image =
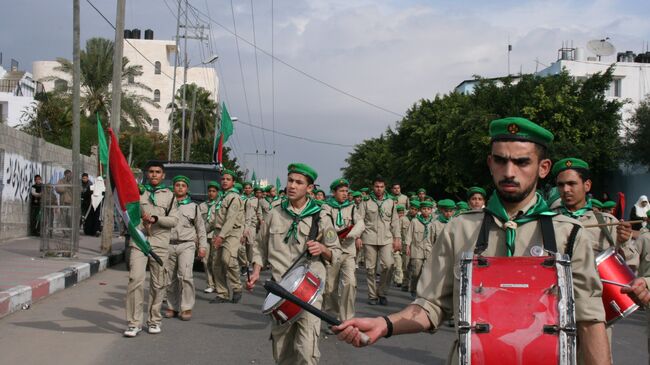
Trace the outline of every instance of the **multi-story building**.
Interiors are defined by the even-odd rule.
[[[12,64],[8,72],[0,64],[0,122],[6,123],[10,126],[16,126],[21,124],[21,120],[24,113],[30,110],[34,103],[34,96],[39,92],[43,91],[43,87],[41,83],[34,81],[31,73],[18,70],[18,63],[12,59]]]
[[[125,90],[151,98],[158,105],[155,106],[144,102],[143,106],[150,116],[152,130],[167,134],[171,109],[174,68],[174,59],[176,52],[176,44],[172,40],[153,40],[153,31],[149,30],[145,31],[145,38],[140,40],[140,30],[135,29],[125,31],[123,54],[129,61],[129,65],[142,65],[142,75],[128,81],[123,85]],[[208,60],[199,60],[187,67],[187,84],[193,83],[212,93],[214,100],[218,100],[218,77],[214,68],[206,64]],[[34,77],[38,80],[43,80],[50,76],[56,76],[71,83],[69,75],[63,74],[54,70],[59,63],[55,61],[37,61],[33,63]],[[181,57],[179,57],[179,66],[176,72],[176,93],[183,84],[184,70]],[[55,81],[43,81],[46,91],[56,88]],[[128,83],[141,83],[152,90],[148,91],[135,87],[129,87]],[[186,95],[188,106],[191,102],[191,95]]]

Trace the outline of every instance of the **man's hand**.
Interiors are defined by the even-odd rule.
[[[373,344],[387,333],[387,325],[385,320],[380,317],[375,318],[355,318],[348,320],[337,326],[332,326],[332,330],[337,333],[337,338],[341,341],[351,344],[356,347],[361,347]],[[369,338],[369,342],[366,344],[362,343],[360,335],[361,332],[365,333]]]
[[[393,252],[400,252],[401,250],[402,245],[401,244],[401,239],[399,238],[394,238],[393,241],[392,245],[393,247]]]
[[[261,267],[256,264],[252,265],[254,266],[252,273],[251,272],[249,276],[246,285],[247,290],[252,291],[255,286],[256,283],[259,279]]]
[[[621,293],[627,294],[630,298],[634,300],[637,304],[641,306],[647,306],[650,302],[650,293],[647,287],[646,282],[643,278],[638,278],[630,283],[630,288],[625,287],[621,288]]]
[[[206,249],[204,248],[199,248],[198,253],[198,257],[200,258],[204,258],[206,254]]]
[[[212,244],[215,249],[219,249],[222,246],[223,242],[223,238],[217,235],[212,238]]]
[[[621,220],[617,226],[616,230],[617,232],[617,236],[616,240],[618,244],[622,244],[628,241],[631,237],[632,233],[632,229],[631,224],[622,220]]]
[[[309,253],[313,256],[315,257],[320,255],[326,252],[327,248],[322,244],[320,242],[314,241],[308,241],[306,244],[308,248]]]
[[[363,246],[363,242],[361,238],[356,238],[355,241],[355,245],[357,250],[361,250],[362,246]]]

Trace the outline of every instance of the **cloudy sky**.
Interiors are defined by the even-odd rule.
[[[275,91],[275,119],[272,112],[271,58],[258,50],[259,93],[254,48],[240,39],[243,83],[235,43],[231,0],[190,0],[190,4],[197,10],[189,14],[190,22],[212,24],[211,43],[220,56],[218,70],[221,74],[221,97],[228,105],[231,113],[242,121],[281,132],[344,145],[352,145],[379,134],[397,121],[415,101],[450,92],[458,83],[477,74],[488,78],[507,74],[507,43],[512,43],[511,72],[533,72],[555,62],[562,41],[572,41],[575,46],[584,46],[588,40],[609,37],[618,50],[639,52],[650,39],[650,3],[646,0],[619,0],[582,1],[568,0],[527,1],[311,0],[273,0],[273,22],[271,22],[271,0],[245,0],[232,0],[238,35],[252,43],[254,15],[257,47],[270,53],[273,29],[274,53],[277,58],[305,73],[340,90],[336,91],[277,61],[274,65]],[[21,69],[30,70],[34,60],[51,60],[60,56],[72,58],[72,1],[21,0],[5,5],[0,30],[0,52],[4,53],[3,66],[8,67],[10,57],[20,61]],[[235,134],[230,143],[241,163],[251,170],[274,181],[276,176],[284,176],[286,164],[297,160],[311,164],[320,172],[319,182],[326,186],[338,175],[351,148],[303,141],[236,124]],[[172,39],[176,29],[176,0],[126,0],[126,28],[154,29],[156,39]],[[114,38],[113,30],[85,0],[81,0],[82,40],[96,36]],[[91,0],[110,21],[115,21],[115,1]],[[189,45],[191,64],[201,62],[201,46],[207,52],[206,45],[192,40]],[[254,152],[265,153],[271,154],[275,148],[275,158],[255,157]],[[248,101],[246,107],[244,85]]]

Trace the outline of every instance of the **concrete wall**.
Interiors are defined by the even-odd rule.
[[[65,169],[71,169],[71,150],[46,142],[39,138],[27,134],[6,125],[0,125],[0,241],[27,236],[29,220],[29,194],[34,175],[38,174],[44,175],[43,166],[44,162],[52,162],[53,167],[47,174],[54,183],[62,176]],[[81,156],[82,170],[92,176],[97,175],[96,157]]]

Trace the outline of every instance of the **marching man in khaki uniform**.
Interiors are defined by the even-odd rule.
[[[406,251],[409,257],[409,272],[410,283],[405,283],[409,290],[414,300],[415,298],[417,283],[420,277],[424,263],[430,256],[436,235],[436,228],[433,223],[433,218],[432,213],[433,207],[433,203],[429,201],[424,201],[419,203],[420,213],[410,223],[408,230],[405,236]]]
[[[412,220],[419,214],[420,202],[416,200],[411,200],[409,206],[408,213],[403,216],[400,216],[400,229],[402,241],[402,266],[403,278],[401,288],[402,292],[408,292],[410,288],[410,254],[407,252],[406,239]]]
[[[487,197],[487,193],[484,188],[473,186],[475,187],[470,187],[467,191],[467,202],[469,205],[470,209],[475,210],[480,210],[484,208]]]
[[[401,193],[401,184],[397,182],[394,182],[391,186],[391,193],[395,199],[398,205],[403,205],[407,210],[409,207],[409,198],[405,195]]]
[[[373,185],[373,191],[368,200],[362,202],[359,209],[365,224],[365,230],[361,238],[357,238],[357,246],[363,244],[365,252],[365,265],[367,272],[368,298],[368,305],[387,305],[388,301],[386,297],[391,278],[391,270],[394,263],[392,252],[401,251],[401,239],[398,215],[396,211],[396,203],[385,194],[385,181],[381,178],[375,178]],[[379,268],[380,280],[378,288],[375,279],[377,268]]]
[[[265,196],[260,202],[262,220],[261,224],[265,220],[269,213],[271,209],[278,206],[281,202],[280,198],[277,195],[275,186],[271,185],[267,185],[264,189]]]
[[[241,266],[242,273],[246,271],[252,259],[253,250],[252,247],[254,244],[257,233],[258,226],[262,218],[262,212],[260,208],[260,203],[258,197],[256,197],[255,192],[257,188],[253,188],[252,183],[245,181],[243,198],[244,202],[244,218],[245,222],[243,235],[241,239],[242,245],[239,250],[239,262]]]
[[[172,318],[177,316],[182,320],[187,321],[191,319],[193,307],[195,303],[195,288],[193,280],[193,268],[195,253],[198,245],[198,258],[205,258],[207,249],[207,240],[205,226],[197,204],[193,202],[188,194],[190,179],[182,175],[177,175],[173,179],[176,209],[171,212],[179,220],[171,231],[169,249],[169,253],[166,270],[170,280],[167,290],[167,309],[163,315],[167,318]]]
[[[460,282],[455,278],[454,270],[463,252],[479,250],[484,256],[530,256],[532,248],[543,242],[541,220],[550,221],[554,229],[547,233],[554,235],[558,251],[572,255],[571,262],[579,351],[585,364],[603,365],[612,363],[605,328],[605,315],[602,303],[602,287],[596,267],[591,242],[591,235],[584,231],[576,220],[549,212],[547,204],[536,191],[538,180],[546,177],[551,171],[551,162],[547,157],[548,144],[553,140],[553,135],[547,130],[524,118],[505,118],[490,122],[491,149],[487,161],[496,189],[489,200],[485,211],[466,212],[450,221],[443,231],[439,241],[434,244],[431,259],[426,262],[417,288],[417,299],[402,311],[382,317],[352,319],[332,329],[339,332],[339,339],[361,347],[359,330],[365,332],[373,343],[382,337],[388,337],[392,335],[437,330],[444,320],[458,314]],[[455,342],[448,364],[458,364],[458,342]],[[481,240],[478,235],[481,231],[485,232]]]
[[[288,166],[287,191],[287,200],[283,200],[279,208],[271,210],[263,229],[258,236],[253,262],[254,267],[246,287],[251,291],[259,279],[261,268],[267,264],[271,265],[271,275],[275,281],[280,282],[283,275],[306,251],[311,255],[309,270],[324,281],[326,274],[324,262],[332,263],[338,261],[341,251],[337,235],[329,219],[320,219],[320,207],[306,195],[314,188],[314,183],[317,177],[317,172],[307,165],[300,163],[293,163]],[[318,336],[320,329],[320,319],[303,310],[293,321],[282,324],[272,321],[271,338],[275,363],[283,365],[294,365],[317,364],[320,357],[318,346]],[[318,237],[323,237],[320,241],[308,239],[313,224],[318,224]],[[322,295],[313,304],[320,309],[322,302]]]
[[[207,200],[199,205],[199,210],[205,225],[207,240],[207,247],[208,251],[201,261],[202,261],[207,281],[207,286],[204,290],[205,293],[212,293],[216,290],[213,271],[213,261],[216,255],[216,250],[212,249],[211,241],[214,234],[214,226],[209,224],[216,213],[216,206],[220,197],[219,194],[220,184],[214,180],[207,183]]]
[[[400,237],[402,244],[402,248],[398,251],[393,251],[393,257],[394,263],[392,271],[392,280],[393,284],[397,287],[401,287],[403,283],[405,275],[403,269],[403,256],[402,254],[405,249],[404,241],[405,237],[403,233],[404,231],[403,224],[404,226],[404,219],[409,220],[406,217],[406,207],[398,202],[396,206],[396,211],[398,215],[399,221],[400,233]]]
[[[213,270],[215,278],[216,296],[210,303],[238,303],[242,296],[242,288],[237,257],[241,246],[241,242],[244,226],[243,202],[234,186],[236,175],[233,171],[224,168],[222,172],[221,187],[224,193],[215,208],[216,213],[210,224],[215,229],[211,244],[216,252],[216,256],[213,260]],[[229,293],[232,292],[232,299]]]
[[[149,333],[156,334],[161,332],[160,324],[162,320],[161,309],[166,284],[165,277],[165,268],[146,256],[131,241],[130,246],[131,253],[130,260],[129,280],[126,297],[126,312],[128,327],[124,333],[124,337],[135,337],[140,332],[143,321],[144,285],[147,265],[150,273],[148,314],[147,325]],[[144,232],[155,253],[165,262],[167,261],[170,232],[177,222],[176,216],[170,214],[173,208],[174,198],[173,193],[162,184],[164,177],[164,166],[157,161],[149,165],[147,171],[148,184],[141,186],[140,205]]]
[[[327,278],[323,298],[323,310],[342,320],[350,319],[354,316],[357,284],[355,273],[356,263],[356,250],[355,241],[363,232],[365,227],[358,210],[352,202],[347,199],[349,184],[348,180],[342,178],[336,180],[329,185],[333,195],[322,205],[321,220],[329,220],[337,232],[342,252],[339,259],[326,266],[327,272]],[[325,333],[334,334],[328,327]]]

